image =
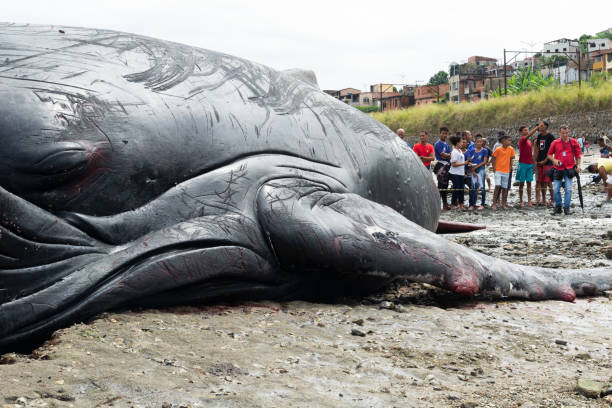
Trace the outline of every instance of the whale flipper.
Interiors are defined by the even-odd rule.
[[[557,270],[524,266],[493,258],[448,241],[410,221],[392,209],[354,194],[339,194],[326,191],[325,187],[307,180],[285,179],[268,183],[261,189],[258,199],[261,223],[278,258],[280,266],[285,270],[298,270],[305,275],[310,270],[323,270],[340,278],[344,274],[360,274],[366,276],[378,276],[381,281],[387,281],[400,277],[441,287],[462,295],[471,296],[482,293],[500,297],[513,297],[529,299],[555,299],[571,301],[578,295],[589,295],[612,288],[612,272],[605,268],[586,270]],[[371,282],[365,279],[362,284],[370,286]]]

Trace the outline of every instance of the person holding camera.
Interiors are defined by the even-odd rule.
[[[572,184],[574,176],[579,176],[580,169],[581,153],[580,147],[575,139],[569,137],[569,127],[563,124],[560,128],[560,138],[552,142],[547,157],[553,164],[552,173],[555,208],[553,214],[561,214],[563,205],[563,211],[566,215],[570,214],[570,206],[572,195]],[[563,182],[565,190],[563,201],[561,199],[561,186]]]

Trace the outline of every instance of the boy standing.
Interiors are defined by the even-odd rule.
[[[527,183],[527,206],[532,208],[531,195],[531,184],[533,180],[534,166],[532,143],[530,137],[536,132],[537,128],[536,127],[530,131],[526,126],[520,126],[519,131],[521,136],[519,140],[519,161],[516,175],[516,179],[519,183],[519,202],[520,207],[524,207],[523,198],[523,190],[525,182]]]
[[[492,209],[496,209],[499,204],[499,197],[501,191],[502,199],[501,207],[506,210],[509,209],[507,202],[508,189],[510,188],[510,173],[515,155],[514,149],[510,145],[510,136],[504,134],[501,138],[501,146],[496,149],[493,153],[493,158],[492,162],[495,173],[495,188]]]

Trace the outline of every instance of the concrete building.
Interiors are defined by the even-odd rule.
[[[538,58],[532,57],[527,57],[524,59],[519,61],[515,61],[510,64],[510,65],[514,70],[521,69],[530,68],[534,70],[536,69]]]
[[[370,92],[394,92],[394,85],[392,84],[388,84],[378,83],[380,84],[371,85],[370,88]]]
[[[442,84],[438,85],[429,85],[419,86],[414,88],[414,96],[416,105],[422,105],[432,103],[436,103],[444,99],[450,88],[450,84]]]
[[[587,67],[588,71],[591,75],[595,73],[605,72],[612,75],[612,49],[604,49],[604,50],[589,52],[587,60]]]
[[[376,98],[376,103],[378,103],[381,108],[380,110],[383,111],[403,109],[415,104],[414,103],[414,95],[405,95],[402,93],[396,93],[393,95],[384,97],[381,99]]]
[[[606,38],[599,38],[595,39],[589,39],[587,43],[587,51],[589,52],[605,50],[612,49],[612,42],[610,39]]]
[[[472,56],[468,58],[468,64],[474,64],[472,65],[487,67],[493,65],[497,65],[497,59],[488,57],[478,56]]]
[[[562,38],[557,40],[545,43],[542,52],[543,56],[560,55],[564,55],[569,54],[570,56],[577,55],[577,53],[579,46],[577,41],[571,40],[566,38]]]

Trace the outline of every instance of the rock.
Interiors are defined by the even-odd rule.
[[[599,382],[586,379],[578,379],[577,383],[576,390],[581,393],[581,394],[590,398],[599,398],[600,395],[603,389],[603,384]]]
[[[363,326],[364,322],[364,320],[362,319],[358,319],[356,320],[355,320],[351,323],[357,324],[359,326]]]
[[[591,219],[596,219],[599,217],[595,214],[593,214],[589,217],[591,217]]]
[[[585,360],[591,359],[591,357],[589,353],[579,353],[574,356],[576,359]]]
[[[407,311],[407,310],[404,306],[397,304],[398,305],[394,305],[393,310],[399,313],[406,313]]]
[[[601,395],[604,396],[612,396],[612,383],[607,384],[602,390]]]
[[[567,346],[567,341],[558,339],[556,339],[555,342],[556,344],[565,346],[566,344]]]
[[[392,302],[388,301],[383,301],[379,304],[379,308],[382,309],[389,309],[389,310],[393,309],[394,306]]]
[[[367,334],[362,331],[357,329],[352,329],[351,331],[351,335],[356,336],[365,337],[366,335]]]
[[[612,246],[606,246],[601,249],[604,253],[607,259],[612,259]]]
[[[477,402],[469,401],[461,404],[461,408],[474,408],[478,406]]]
[[[605,401],[610,405],[612,406],[612,395],[607,395],[609,396],[606,396],[602,399]]]
[[[172,404],[168,402],[163,402],[161,407],[164,408],[172,408]]]

